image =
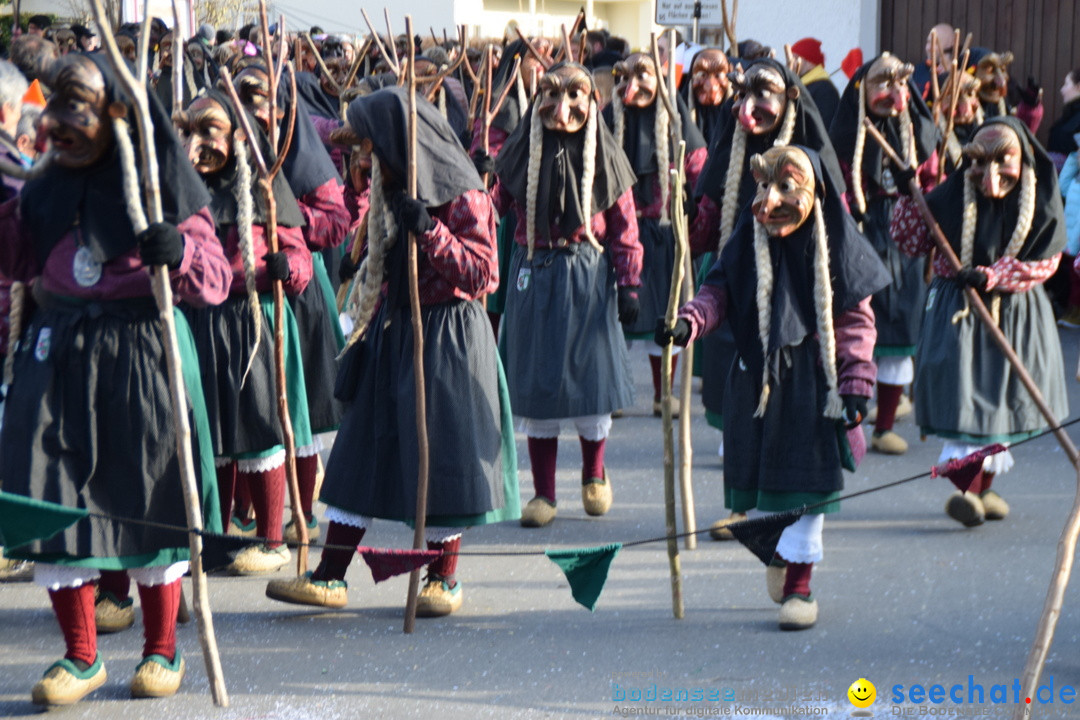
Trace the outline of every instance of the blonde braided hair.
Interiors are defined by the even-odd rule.
[[[376,305],[381,293],[387,254],[397,241],[397,227],[393,212],[389,209],[383,184],[381,164],[377,156],[372,155],[367,255],[359,268],[353,294],[359,294],[359,298],[354,301],[350,298],[350,315],[353,319],[354,329],[346,345],[346,350],[363,336],[374,314]]]
[[[250,353],[250,358],[241,383],[243,385],[253,364],[262,335],[263,313],[256,283],[256,260],[254,250],[253,226],[254,216],[252,189],[252,176],[246,144],[238,137],[234,137],[233,148],[238,171],[238,179],[234,189],[237,201],[237,218],[236,223],[240,251],[244,269],[245,288],[247,293],[249,306],[254,322],[254,341]]]
[[[741,124],[736,123],[733,134],[731,151],[725,180],[723,197],[721,203],[720,237],[718,247],[718,251],[723,248],[733,229],[735,220],[735,208],[737,204],[745,157],[747,134]]]
[[[593,188],[595,177],[595,169],[599,130],[598,119],[598,107],[596,101],[590,101],[589,116],[584,127],[583,168],[581,180],[581,196],[580,200],[583,216],[583,229],[587,241],[599,252],[603,253],[603,247],[594,236],[591,225],[593,212]]]
[[[863,154],[865,149],[866,131],[864,123],[866,116],[866,88],[865,77],[859,83],[859,97],[856,134],[851,169],[851,188],[856,208],[860,214],[865,214],[867,208],[862,176]]]
[[[763,225],[754,219],[754,246],[757,275],[757,284],[756,303],[758,316],[759,336],[763,354],[762,385],[759,397],[759,402],[753,416],[763,418],[770,394],[769,377],[769,344],[771,333],[771,320],[773,281],[773,270],[768,236]]]
[[[814,264],[814,296],[816,320],[820,357],[826,380],[827,394],[823,415],[828,418],[838,419],[842,415],[843,407],[838,391],[838,382],[836,362],[836,343],[833,319],[833,295],[829,268],[830,260],[827,234],[823,212],[820,200],[815,198],[813,213],[815,249]]]

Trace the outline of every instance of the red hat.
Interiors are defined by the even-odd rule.
[[[792,52],[802,58],[815,65],[824,65],[825,59],[821,49],[821,42],[814,38],[808,37],[799,40],[791,46]]]

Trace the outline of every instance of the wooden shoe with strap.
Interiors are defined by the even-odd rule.
[[[748,518],[745,513],[732,512],[730,516],[716,521],[710,526],[709,534],[712,539],[716,541],[734,540],[734,536],[727,526],[733,523],[744,521]]]
[[[779,614],[779,626],[781,630],[791,631],[808,629],[815,625],[818,617],[818,602],[811,596],[805,596],[797,594],[792,594],[783,599]]]
[[[160,654],[152,654],[144,658],[138,666],[130,684],[131,698],[160,698],[173,696],[178,691],[186,671],[186,664],[178,649],[172,662]]]
[[[1007,502],[993,490],[987,490],[981,493],[979,497],[983,505],[985,519],[991,521],[1002,520],[1008,516],[1010,508]]]
[[[429,574],[417,600],[416,616],[426,618],[447,616],[460,609],[463,603],[463,592],[461,583],[443,578],[435,574]]]
[[[31,695],[33,704],[41,706],[64,706],[74,704],[90,693],[102,686],[107,681],[107,673],[99,657],[85,670],[80,670],[74,662],[66,658],[60,660],[50,666],[40,681],[34,685]]]
[[[613,501],[613,497],[610,479],[606,467],[603,472],[603,478],[594,477],[583,479],[582,490],[582,498],[583,506],[587,514],[591,516],[601,516],[609,511]]]
[[[305,575],[284,580],[272,580],[268,582],[265,593],[268,598],[286,603],[319,607],[342,608],[347,605],[347,583],[342,580],[313,580],[313,574],[310,570]]]
[[[132,597],[120,601],[110,592],[100,592],[95,603],[95,622],[98,634],[109,634],[119,632],[132,627],[135,621],[135,613]]]
[[[986,518],[985,506],[979,496],[973,493],[956,491],[948,498],[945,509],[948,516],[967,527],[973,527],[983,524]]]
[[[544,527],[551,523],[555,518],[557,514],[557,508],[555,504],[542,497],[538,496],[530,500],[523,509],[520,520],[521,526],[535,528]]]

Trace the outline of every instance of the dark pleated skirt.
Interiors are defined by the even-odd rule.
[[[310,423],[313,434],[331,431],[338,427],[343,410],[339,402],[333,397],[333,382],[337,369],[337,357],[345,345],[336,313],[331,311],[332,292],[321,254],[313,254],[314,275],[310,283],[300,295],[289,299],[298,328]]]
[[[499,362],[490,324],[480,302],[459,301],[422,308],[427,425],[430,446],[428,521],[439,525],[435,518],[485,515],[506,505],[502,404],[499,389]],[[407,307],[389,313],[384,305],[372,320],[368,334],[345,352],[338,377],[337,396],[347,405],[327,466],[321,501],[350,513],[407,522],[415,517],[418,468],[412,326]]]
[[[538,249],[529,263],[525,248],[517,246],[511,265],[504,326],[500,339],[513,411],[517,416],[538,419],[565,418],[609,413],[633,405],[634,397],[625,342],[618,321],[614,270],[606,255],[583,243],[557,249]]]
[[[799,345],[784,348],[777,352],[772,373],[771,392],[763,418],[753,418],[759,399],[761,378],[757,373],[746,370],[738,358],[732,367],[724,398],[724,488],[741,493],[820,493],[824,497],[843,488],[842,464],[846,438],[838,429],[838,422],[824,417],[825,387],[824,375],[819,366],[819,350],[816,340],[808,339]]]
[[[889,234],[888,221],[896,199],[878,198],[869,206],[867,219],[864,226],[866,234],[891,275],[891,283],[871,297],[871,306],[874,312],[877,335],[874,356],[910,356],[915,353],[927,294],[927,285],[923,278],[926,259],[909,257],[902,252]]]
[[[657,318],[664,317],[668,305],[675,254],[675,243],[671,225],[652,218],[638,218],[639,240],[643,248],[643,266],[641,278],[641,286],[638,290],[640,310],[634,325],[623,325],[626,337],[636,339],[651,339],[655,331]]]
[[[8,391],[0,440],[0,478],[4,491],[91,512],[187,527],[160,321],[151,298],[76,306],[49,305],[35,310],[16,352],[13,382]],[[116,569],[169,563],[188,558],[186,533],[89,516],[49,539],[25,545],[7,554],[46,561]],[[187,408],[196,472],[209,529],[220,528],[213,462],[205,442],[206,420],[191,336],[182,314],[174,313],[189,401]]]
[[[1004,356],[991,339],[982,322],[971,312],[954,323],[953,318],[965,305],[964,292],[953,280],[939,277],[934,280],[928,297],[917,359],[914,389],[917,422],[925,433],[978,444],[1017,441],[1047,428],[1048,424]],[[1068,416],[1068,407],[1062,351],[1051,306],[1042,285],[1023,293],[1001,293],[1000,327],[1039,388],[1045,400],[1060,421]]]

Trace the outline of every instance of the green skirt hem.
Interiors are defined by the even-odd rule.
[[[840,491],[826,493],[804,492],[779,492],[737,489],[724,487],[725,507],[735,512],[743,512],[755,508],[764,512],[779,512],[822,503],[826,504],[808,510],[808,514],[817,514],[838,512],[840,508]]]

